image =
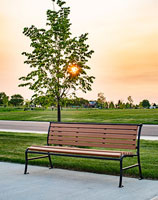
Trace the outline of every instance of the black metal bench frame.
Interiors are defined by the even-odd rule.
[[[140,158],[140,138],[142,126],[142,124],[105,124],[108,125],[135,125],[139,126],[139,128],[137,138],[136,154],[130,155],[124,155],[119,158],[102,157],[81,155],[65,154],[59,153],[43,152],[29,150],[28,147],[25,152],[25,165],[24,174],[29,174],[27,171],[28,165],[28,161],[30,160],[34,160],[44,158],[48,157],[50,165],[50,169],[54,167],[53,166],[51,159],[51,155],[56,156],[64,156],[69,157],[84,158],[97,159],[106,160],[119,161],[120,163],[120,171],[119,186],[120,188],[123,187],[122,182],[123,171],[136,167],[138,167],[139,171],[139,180],[143,179],[141,167]],[[123,159],[127,157],[137,157],[137,159],[138,163],[133,165],[129,166],[123,168]],[[41,156],[32,158],[28,158],[28,153],[33,154],[40,154],[45,156]],[[71,123],[72,124],[93,124],[97,125],[97,124],[101,125],[101,123]],[[50,126],[49,124],[47,139],[47,145],[50,146],[48,143],[49,134],[50,130]],[[50,124],[53,123],[70,124],[70,123],[54,122],[50,122]]]

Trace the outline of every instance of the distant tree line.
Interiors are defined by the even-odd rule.
[[[158,107],[155,103],[151,104],[147,99],[142,100],[139,104],[135,104],[132,102],[134,102],[131,96],[128,97],[126,102],[123,102],[123,100],[118,100],[117,104],[112,101],[107,101],[104,95],[104,93],[100,92],[99,94],[98,92],[98,96],[97,100],[94,100],[90,101],[86,99],[77,97],[73,98],[63,98],[61,105],[63,107],[69,107],[80,108],[78,107],[87,108],[91,108],[110,109],[129,109],[148,108],[158,108]],[[22,106],[27,109],[27,108],[40,107],[44,108],[51,107],[52,109],[58,105],[56,105],[56,101],[52,96],[46,95],[48,96],[43,96],[35,97],[30,100],[24,100],[24,98],[19,94],[15,94],[11,96],[12,97],[7,96],[5,92],[0,92],[0,106],[6,107],[10,106],[19,107],[17,106]]]
[[[106,101],[106,98],[104,97],[104,93],[100,92],[99,94],[98,92],[98,98],[96,102],[96,106],[99,108],[114,109],[130,109],[147,108],[157,108],[157,107],[156,103],[152,103],[152,104],[146,99],[142,100],[139,104],[135,104],[132,102],[134,102],[131,96],[129,96],[127,97],[127,101],[125,102],[122,101],[124,100],[118,100],[117,104],[112,101]]]
[[[0,92],[0,106],[5,106],[3,107],[12,106],[18,107],[16,106],[22,106],[24,103],[24,98],[21,96],[23,95],[17,94],[12,95],[9,99],[9,96],[6,95],[5,92]]]

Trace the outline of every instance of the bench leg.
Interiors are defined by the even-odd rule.
[[[28,148],[25,152],[25,167],[24,174],[29,174],[27,172],[28,160]]]
[[[48,156],[50,165],[50,169],[54,168],[53,167],[53,164],[52,163],[50,154],[48,152]]]
[[[141,167],[140,160],[140,155],[138,155],[138,162],[139,172],[140,180],[143,179]]]
[[[123,164],[123,159],[121,159],[120,162],[120,175],[119,186],[120,188],[123,187],[122,182],[123,168],[122,169],[123,165],[122,162]]]

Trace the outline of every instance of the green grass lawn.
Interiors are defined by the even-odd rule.
[[[20,133],[0,132],[0,161],[14,162],[19,163],[24,163],[24,153],[27,147],[31,145],[46,145],[46,139],[47,135],[41,134]],[[119,175],[119,162],[113,161],[102,160],[88,159],[73,158],[67,157],[54,156],[52,159],[55,168],[60,168],[74,170],[91,172],[104,174],[108,174]],[[141,151],[141,156],[142,170],[144,178],[153,179],[158,179],[158,141],[148,141],[142,140],[140,149]],[[44,159],[31,161],[29,163],[33,165],[48,166],[49,163],[47,158]],[[132,177],[138,177],[138,168],[134,168],[124,172],[124,175]],[[137,162],[135,158],[130,159],[124,158],[124,166],[135,164]],[[27,169],[31,172],[31,166]]]
[[[88,109],[69,109],[65,110],[66,109],[62,110],[62,121],[65,122],[94,122],[115,123],[137,123],[154,124],[158,124],[158,109],[125,109],[121,110],[121,109],[114,110]],[[9,120],[40,121],[56,121],[57,119],[56,110],[53,111],[49,110],[31,110],[27,111],[19,110],[15,110],[13,109],[9,111],[9,110],[0,109],[0,120]]]

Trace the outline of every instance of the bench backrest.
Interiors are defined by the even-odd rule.
[[[48,137],[47,139],[48,145],[52,144],[59,145],[78,146],[95,147],[112,148],[123,149],[136,149],[137,147],[137,135],[140,140],[141,125],[123,124],[101,124],[79,123],[64,123],[50,122],[50,125],[48,133]]]

